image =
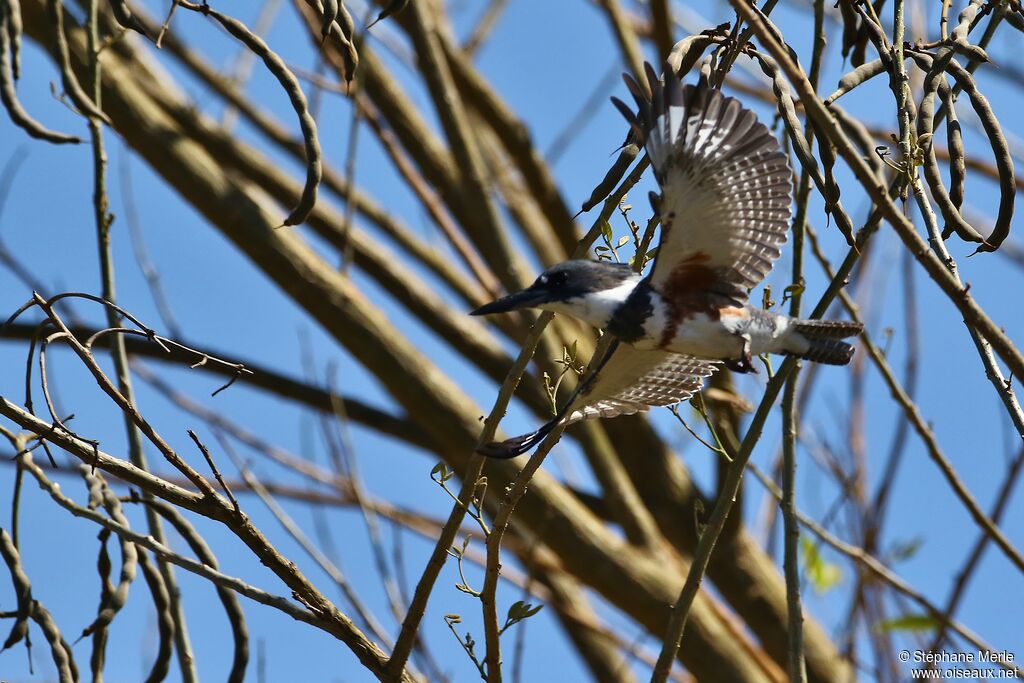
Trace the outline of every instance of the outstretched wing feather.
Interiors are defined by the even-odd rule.
[[[648,102],[631,89],[640,106],[640,124],[644,130],[645,145],[662,192],[660,204],[662,223],[661,242],[651,277],[652,286],[663,292],[679,264],[698,264],[714,273],[713,291],[740,305],[746,300],[746,293],[760,282],[771,269],[787,237],[791,219],[792,171],[778,141],[753,113],[735,100],[705,86],[682,86],[672,72],[667,69],[664,84],[651,78],[652,99]]]
[[[672,405],[687,399],[700,390],[704,380],[717,369],[718,362],[656,350],[640,350],[622,344],[602,369],[593,387],[577,399],[567,420],[567,424],[586,419],[612,417],[646,411],[652,407]]]

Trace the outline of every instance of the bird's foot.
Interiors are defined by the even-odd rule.
[[[753,365],[750,344],[750,338],[746,335],[739,335],[743,341],[741,353],[738,358],[730,359],[723,362],[726,367],[734,372],[745,374],[750,373],[757,374],[759,370]]]
[[[734,372],[745,374],[749,373],[758,374],[757,368],[753,365],[751,356],[747,352],[740,357],[732,359],[725,360],[723,365]]]

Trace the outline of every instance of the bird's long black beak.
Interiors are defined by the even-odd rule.
[[[547,300],[547,295],[543,292],[535,290],[531,287],[498,299],[482,306],[470,312],[473,316],[504,313],[525,308],[533,307],[543,303]]]

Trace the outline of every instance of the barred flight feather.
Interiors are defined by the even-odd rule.
[[[658,205],[663,222],[661,244],[651,277],[651,284],[660,291],[676,266],[699,254],[721,282],[713,289],[738,305],[745,302],[748,292],[769,273],[787,237],[792,212],[793,174],[787,157],[782,151],[778,141],[753,112],[743,107],[738,101],[706,86],[682,86],[670,67],[666,67],[664,85],[647,64],[646,73],[651,96],[648,100],[640,86],[627,76],[626,83],[638,106],[637,114],[617,100],[616,105],[643,140],[662,192]]]
[[[576,400],[566,424],[592,418],[634,414],[646,411],[652,407],[673,405],[689,398],[700,390],[704,380],[718,368],[718,362],[662,351],[640,350],[621,344],[598,375],[595,386]]]

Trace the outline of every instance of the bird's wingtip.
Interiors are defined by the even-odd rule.
[[[522,443],[523,437],[518,437],[499,442],[491,442],[481,446],[476,449],[476,453],[488,458],[501,460],[510,459],[523,454],[528,451],[532,444],[526,444]]]

